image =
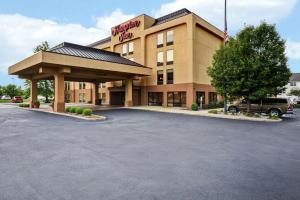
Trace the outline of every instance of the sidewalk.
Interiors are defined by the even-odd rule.
[[[136,106],[134,107],[129,107],[129,109],[144,110],[148,111],[161,112],[169,113],[184,114],[188,115],[201,116],[210,117],[227,119],[240,120],[256,121],[267,122],[278,122],[282,121],[281,119],[277,120],[269,119],[266,117],[257,118],[253,117],[249,117],[242,115],[234,115],[230,114],[230,113],[226,115],[224,114],[212,114],[207,112],[211,109],[205,109],[197,111],[187,110],[189,109],[183,108],[171,107],[151,106]],[[220,110],[222,109],[217,109]]]

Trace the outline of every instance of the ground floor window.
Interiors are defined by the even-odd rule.
[[[82,103],[86,102],[85,95],[85,93],[80,93],[79,96],[79,102]]]
[[[186,92],[168,92],[168,101],[167,105],[170,107],[186,107]]]
[[[163,100],[163,93],[161,92],[149,92],[148,95],[148,105],[151,106],[162,106]]]
[[[209,92],[209,104],[217,104],[217,93],[215,92]]]
[[[203,91],[197,91],[196,94],[196,102],[200,107],[201,104],[204,105],[206,104],[205,97],[205,92]]]

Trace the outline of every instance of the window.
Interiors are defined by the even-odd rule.
[[[167,72],[167,84],[173,84],[173,69],[168,69]]]
[[[290,86],[296,86],[296,82],[295,81],[291,81],[293,82],[290,82]]]
[[[173,60],[173,50],[171,49],[172,50],[168,50],[167,53],[167,65],[172,65],[174,63]]]
[[[215,92],[209,92],[209,104],[216,104],[217,102],[217,93]]]
[[[157,36],[157,48],[163,47],[163,33],[159,33]]]
[[[162,85],[163,83],[163,70],[159,70],[161,71],[157,71],[157,85]]]
[[[171,107],[186,107],[186,92],[168,92],[168,97],[167,95],[168,101],[168,106]]]
[[[163,93],[161,92],[149,92],[148,95],[148,105],[151,106],[162,106],[163,98]]]
[[[85,101],[85,94],[84,93],[80,93],[79,96],[79,101],[80,103],[84,103]]]
[[[85,82],[79,82],[79,89],[85,89],[86,87],[86,86]]]
[[[163,66],[163,52],[158,52],[157,55],[157,66]]]
[[[122,56],[126,56],[127,55],[128,47],[127,43],[125,44],[123,44],[122,49]]]
[[[203,91],[198,91],[196,92],[196,96],[197,100],[196,98],[196,103],[200,106],[204,105],[205,103],[206,105],[205,96],[205,92]]]
[[[173,30],[169,31],[167,33],[167,45],[173,45],[173,39],[174,41],[173,34]]]
[[[128,51],[129,55],[133,54],[134,50],[134,42],[130,42],[128,45]]]

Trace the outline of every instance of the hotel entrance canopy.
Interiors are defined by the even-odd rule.
[[[129,106],[132,105],[132,80],[138,77],[151,75],[151,69],[142,65],[122,57],[117,53],[107,51],[85,46],[69,43],[63,43],[47,51],[41,51],[8,68],[8,73],[11,75],[17,75],[22,78],[31,80],[31,102],[35,101],[37,98],[37,91],[36,82],[39,80],[49,80],[54,79],[55,83],[54,111],[60,112],[64,112],[64,81],[72,81],[89,82],[94,83],[94,94],[93,101],[97,100],[98,83],[119,80],[126,80],[125,89],[125,105]]]
[[[151,74],[151,69],[142,65],[122,57],[117,53],[107,51],[65,42],[47,51],[42,51],[35,54],[14,65],[9,68],[9,75],[17,75],[21,78],[38,80],[53,79],[53,73],[63,73],[66,81],[77,81],[96,82],[94,81],[103,82],[127,79],[128,77],[139,76],[147,76]]]

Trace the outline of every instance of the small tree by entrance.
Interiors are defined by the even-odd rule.
[[[264,22],[257,27],[251,26],[247,26],[237,34],[235,38],[231,38],[226,46],[223,45],[216,53],[213,58],[213,65],[207,70],[212,79],[212,84],[216,89],[219,94],[227,94],[231,98],[247,98],[247,111],[250,112],[250,100],[265,98],[269,96],[274,96],[285,91],[285,86],[289,81],[291,74],[287,64],[287,59],[285,55],[285,41],[281,38],[276,30],[275,25],[271,25]]]
[[[45,102],[48,103],[51,101],[49,100],[54,94],[54,81],[50,80],[41,80],[37,82],[38,92],[41,96],[45,97]],[[47,41],[46,41],[41,44],[36,46],[33,51],[35,53],[36,53],[40,51],[45,51],[49,50],[49,45]],[[26,90],[25,91],[25,96],[28,97],[29,97],[30,93],[30,89],[29,84],[30,84],[28,80],[26,80],[25,83]]]

